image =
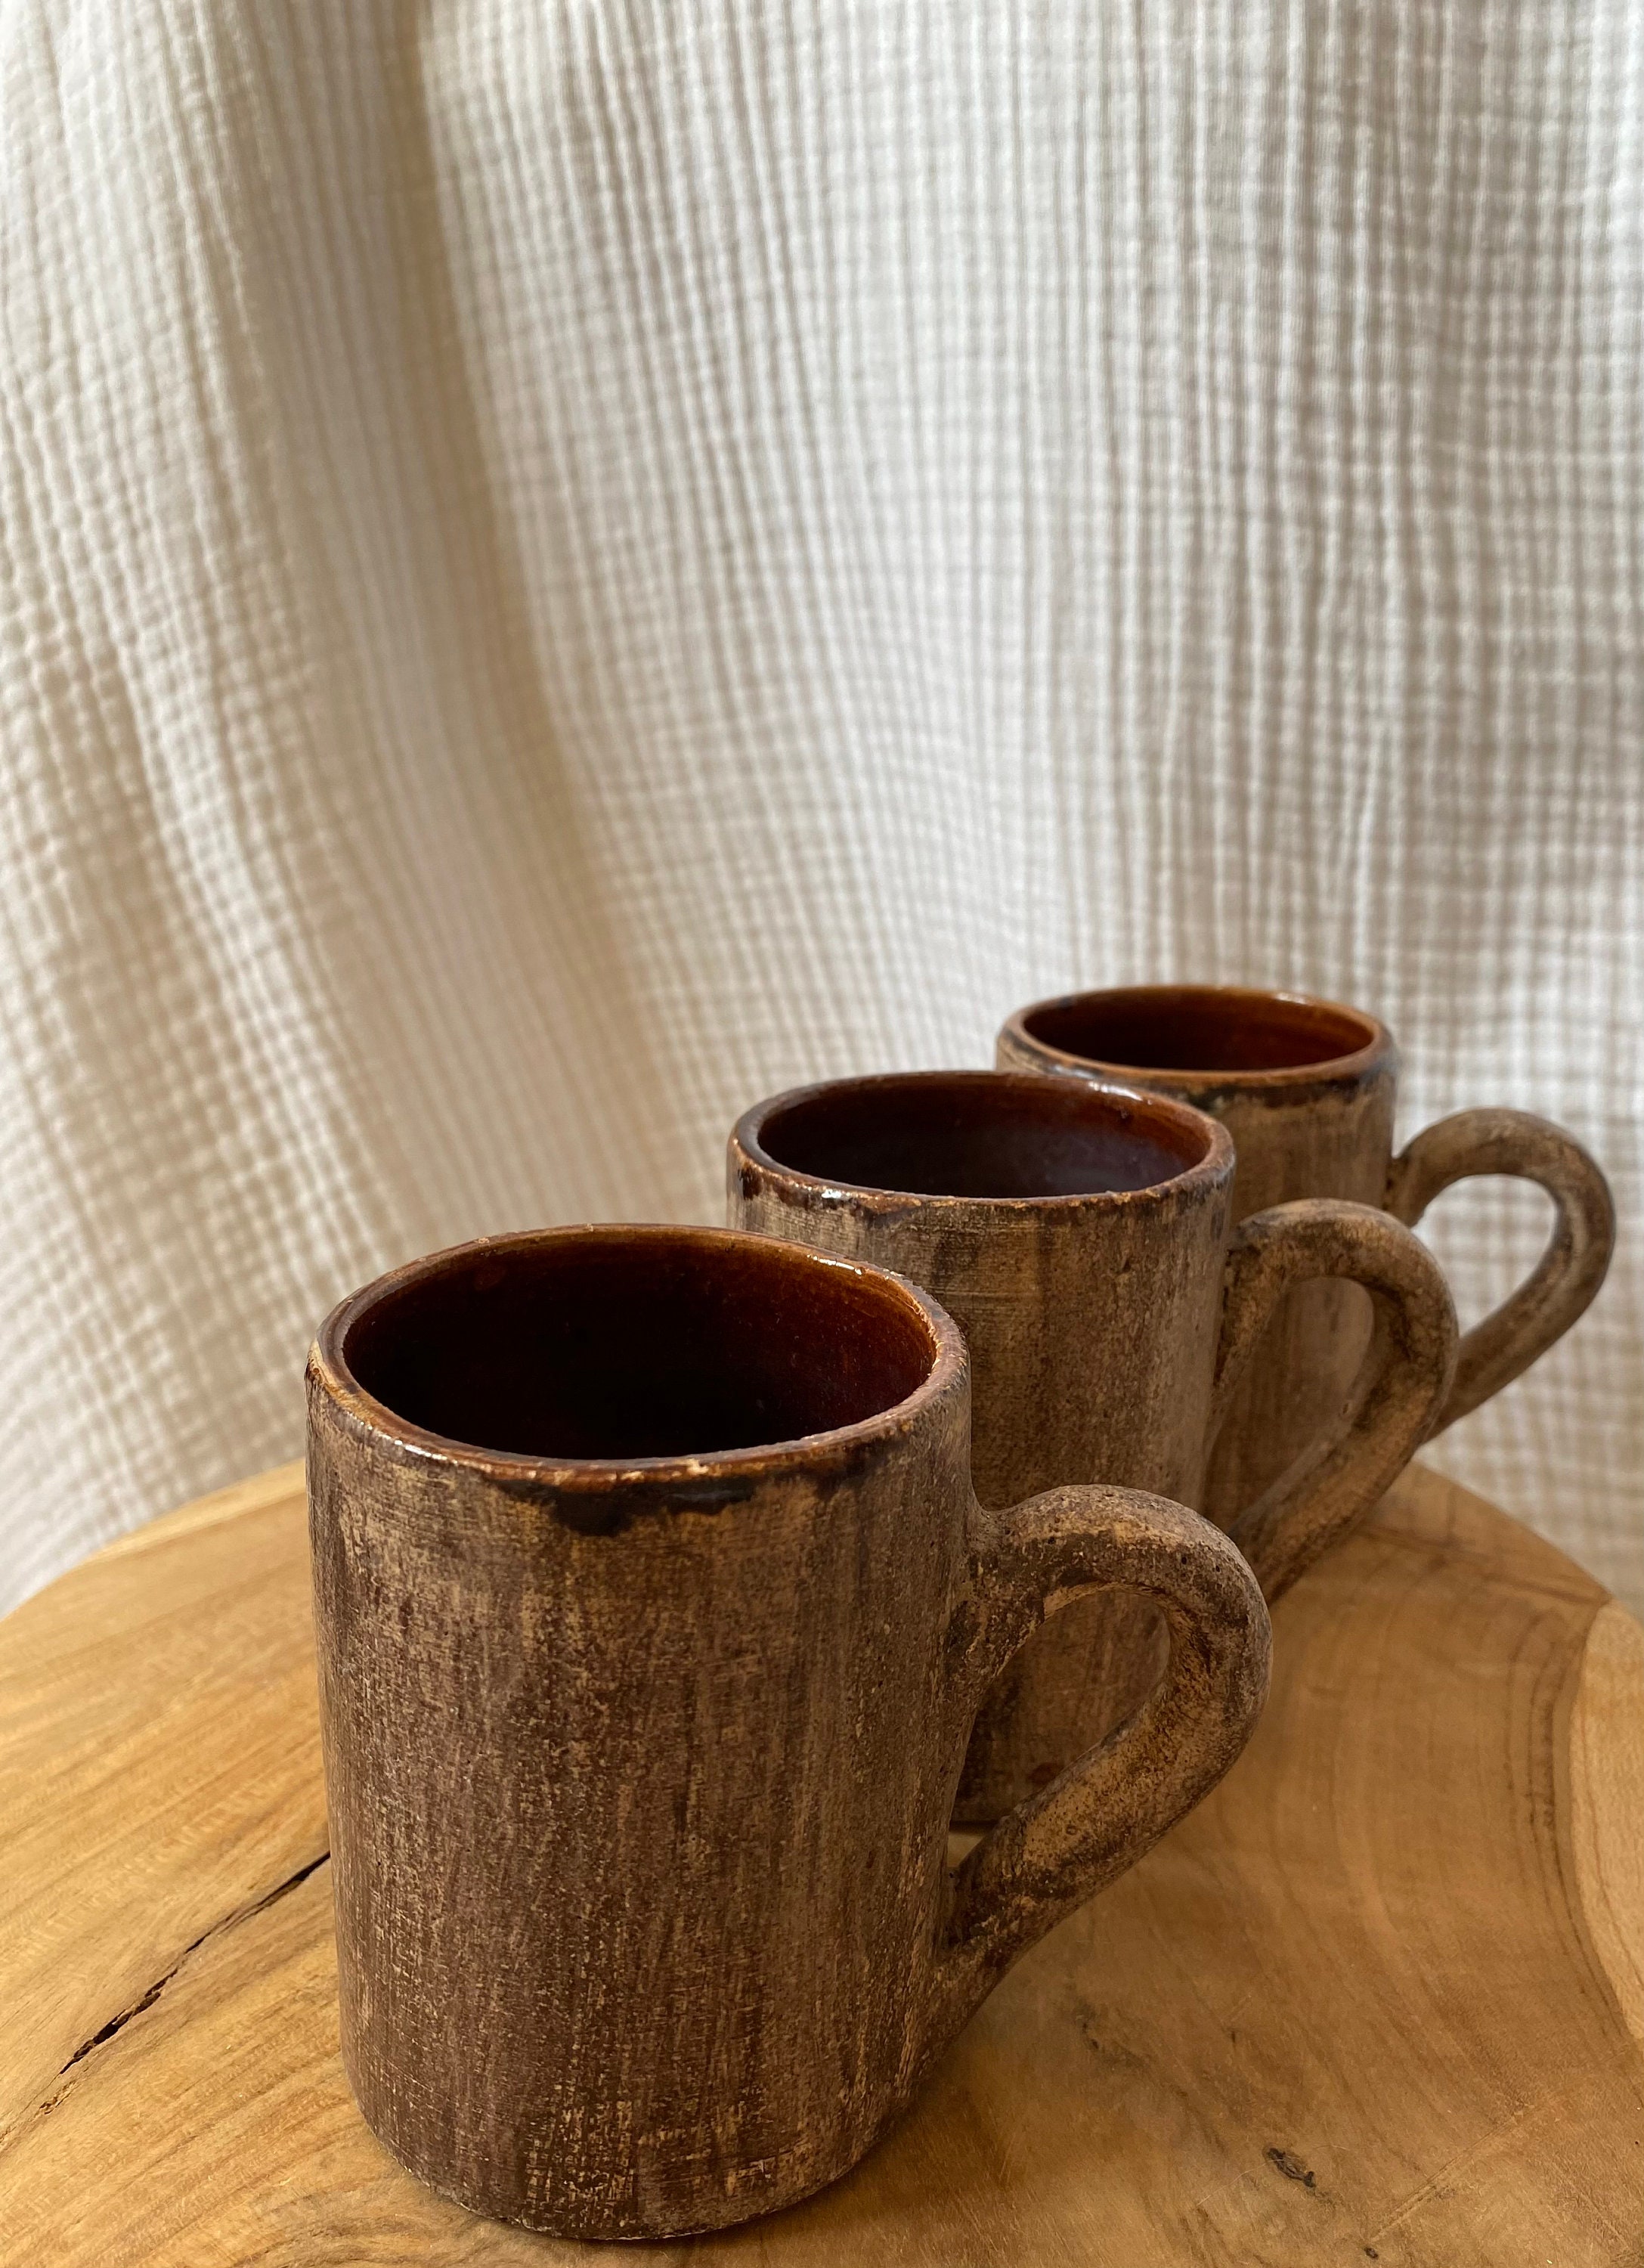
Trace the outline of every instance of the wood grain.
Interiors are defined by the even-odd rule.
[[[1367,2262],[1449,2268],[1585,2268],[1644,2258],[1644,2056],[1627,2021],[1644,2007],[1644,1633],[1569,1561],[1476,1498],[1419,1470],[1276,1610],[1273,1694],[1262,1727],[1222,1787],[1150,1857],[1024,1960],[947,2054],[911,2119],[844,2183],[791,2213],[689,2250],[810,2268],[1030,2268]],[[92,1562],[0,1626],[6,1926],[0,1934],[0,2222],[6,2260],[63,2268],[311,2268],[570,2261],[588,2250],[475,2220],[419,2188],[372,2140],[349,2100],[338,2061],[327,1867],[293,1881],[314,1847],[319,1786],[301,1496],[290,1471],[246,1491],[239,1511],[187,1515]],[[150,2001],[62,2070],[76,2049],[165,1978]]]
[[[135,2006],[192,1944],[326,1852],[300,1464],[293,1464],[150,1524],[62,1580],[0,1624],[0,2145],[28,2106],[50,2095],[69,2059],[105,2025]]]

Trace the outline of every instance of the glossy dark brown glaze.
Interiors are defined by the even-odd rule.
[[[1501,1174],[1534,1179],[1552,1197],[1556,1213],[1548,1245],[1531,1277],[1461,1340],[1452,1389],[1433,1426],[1439,1432],[1519,1375],[1584,1312],[1603,1280],[1614,1240],[1613,1210],[1602,1171],[1567,1133],[1525,1112],[1467,1111],[1426,1130],[1396,1160],[1392,1152],[1398,1057],[1390,1032],[1366,1012],[1306,997],[1230,987],[1176,985],[1098,990],[1034,1004],[1011,1016],[998,1036],[1000,1067],[1068,1074],[1169,1095],[1213,1115],[1229,1130],[1237,1150],[1234,1219],[1296,1198],[1339,1197],[1382,1207],[1412,1226],[1440,1190],[1470,1175]],[[1206,1507],[1225,1521],[1303,1454],[1350,1393],[1371,1333],[1370,1303],[1352,1285],[1299,1285],[1284,1298],[1230,1403],[1212,1455]]]
[[[1333,1082],[1357,1058],[1384,1056],[1391,1043],[1384,1027],[1358,1011],[1305,997],[1232,987],[1149,986],[1083,993],[1034,1005],[1012,1020],[1025,1037],[1071,1061],[1097,1061],[1128,1072],[1134,1083],[1145,1085],[1154,1073],[1185,1073],[1206,1082],[1228,1072],[1242,1081],[1273,1071],[1288,1076],[1310,1070]]]
[[[1393,1401],[1360,1412],[1315,1471],[1260,1514],[1258,1572],[1277,1590],[1378,1495],[1406,1458],[1447,1382],[1455,1324],[1441,1280],[1414,1241],[1355,1207],[1322,1207],[1254,1224],[1236,1247],[1230,1234],[1231,1142],[1215,1121],[1156,1095],[1103,1092],[1088,1082],[969,1071],[895,1075],[794,1091],[746,1113],[729,1144],[728,1203],[732,1223],[895,1269],[931,1290],[964,1329],[974,1366],[974,1479],[984,1502],[999,1506],[1057,1484],[1105,1478],[1199,1502],[1214,1407],[1295,1267],[1350,1270],[1374,1281],[1398,1354],[1386,1382]],[[1137,1602],[1106,1600],[1067,1608],[1020,1656],[978,1720],[958,1803],[963,1821],[993,1818],[1127,1718],[1158,1676],[1156,1619]]]
[[[338,1351],[358,1386],[425,1433],[546,1462],[692,1457],[848,1428],[908,1398],[925,1380],[933,1359],[928,1325],[885,1300],[877,1281],[835,1271],[817,1281],[746,1245],[727,1248],[708,1274],[689,1242],[591,1239],[554,1246],[553,1270],[525,1270],[481,1244],[438,1256],[375,1299],[347,1327]]]
[[[1026,1946],[1141,1852],[1220,1777],[1245,1739],[1265,1690],[1268,1636],[1259,1594],[1233,1549],[1182,1507],[1124,1489],[1060,1489],[997,1520],[980,1511],[969,1486],[969,1363],[954,1323],[911,1285],[826,1255],[713,1230],[621,1228],[501,1239],[418,1263],[345,1301],[323,1328],[309,1365],[311,1521],[346,2068],[369,2123],[408,2168],[473,2210],[572,2237],[655,2237],[717,2228],[790,2202],[845,2171],[906,2104],[933,2057]],[[1136,1587],[1170,1628],[1170,1673],[1138,1722],[948,1869],[945,1831],[976,1704],[1058,1595]]]
[[[799,1089],[765,1111],[760,1122],[765,1146],[781,1162],[822,1183],[883,1191],[915,1189],[923,1195],[1004,1200],[1111,1195],[1156,1187],[1208,1161],[1215,1145],[1203,1126],[1178,1111],[1155,1109],[1143,1102],[1096,1114],[1074,1089],[1024,1087],[987,1074],[892,1075]]]

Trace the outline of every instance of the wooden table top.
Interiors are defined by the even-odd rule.
[[[1570,2268],[1644,2261],[1644,1630],[1564,1557],[1473,1495],[1413,1471],[1376,1518],[1280,1605],[1272,1702],[1252,1745],[1216,1793],[1145,1861],[1024,1961],[946,2057],[910,2120],[843,2183],[795,2211],[688,2248],[801,2268],[1050,2268],[1050,2264],[1433,2264],[1433,2268]],[[555,2262],[598,2255],[476,2220],[421,2188],[377,2146],[355,2110],[340,2066],[300,1468],[293,1466],[183,1510],[110,1548],[0,1624],[0,2255],[20,2268],[262,2268]]]

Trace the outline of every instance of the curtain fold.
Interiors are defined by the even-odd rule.
[[[1614,1177],[1623,1243],[1601,1301],[1559,1350],[1435,1452],[1644,1606],[1644,1284],[1638,1256],[1644,996],[1644,19],[1620,0],[1538,10],[1508,0],[1152,0],[1143,6],[479,0],[327,9],[5,0],[0,48],[0,1606],[168,1504],[297,1452],[305,1339],[334,1298],[383,1266],[465,1235],[557,1219],[717,1217],[723,1134],[741,1106],[789,1082],[861,1069],[984,1061],[1008,1009],[1065,985],[1195,976],[1300,986],[1376,1008],[1404,1044],[1405,1132],[1454,1107],[1505,1101],[1568,1123]],[[1528,1265],[1543,1225],[1533,1195],[1477,1184],[1443,1200],[1431,1233],[1474,1314]]]

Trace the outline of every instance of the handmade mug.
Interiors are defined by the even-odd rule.
[[[1567,1132],[1532,1115],[1502,1108],[1470,1109],[1432,1124],[1395,1158],[1392,1145],[1398,1055],[1388,1028],[1365,1012],[1300,996],[1220,986],[1151,986],[1090,992],[1039,1003],[1013,1014],[999,1035],[996,1062],[1004,1069],[1067,1074],[1164,1094],[1209,1113],[1228,1128],[1236,1149],[1235,1220],[1283,1200],[1330,1197],[1376,1205],[1413,1227],[1441,1191],[1466,1176],[1501,1174],[1530,1179],[1546,1190],[1556,1210],[1552,1236],[1538,1268],[1507,1300],[1461,1337],[1453,1387],[1431,1430],[1440,1432],[1515,1380],[1579,1318],[1602,1284],[1614,1240],[1614,1211],[1603,1172]],[[1318,1283],[1289,1292],[1235,1390],[1213,1451],[1204,1507],[1220,1520],[1285,1470],[1349,1387],[1371,1330],[1367,1306],[1352,1287]]]
[[[402,1267],[341,1304],[309,1358],[309,1488],[345,2065],[365,2118],[407,2168],[473,2210],[575,2238],[651,2238],[711,2229],[789,2204],[846,2171],[906,2104],[928,2065],[1012,1962],[1056,1920],[1137,1858],[1222,1776],[1251,1731],[1266,1689],[1270,1632],[1259,1590],[1231,1545],[1182,1506],[1117,1487],[1057,1489],[998,1518],[976,1506],[969,1468],[970,1365],[959,1330],[931,1300],[888,1274],[764,1239],[707,1229],[618,1227],[556,1230],[473,1244]],[[1119,1586],[1140,1589],[1169,1624],[1170,1663],[1154,1703],[1118,1740],[1013,1815],[950,1871],[945,1837],[977,1700],[1056,1600]]]
[[[1107,1478],[1196,1504],[1218,1411],[1277,1296],[1294,1281],[1345,1275],[1368,1288],[1388,1327],[1374,1372],[1354,1404],[1320,1427],[1311,1460],[1234,1521],[1230,1531],[1272,1598],[1369,1508],[1407,1460],[1449,1388],[1455,1317],[1441,1273],[1419,1242],[1382,1212],[1340,1202],[1279,1207],[1229,1233],[1234,1151],[1226,1131],[1206,1116],[1157,1097],[1111,1094],[1085,1083],[980,1071],[874,1076],[790,1091],[745,1113],[728,1145],[728,1218],[737,1225],[897,1270],[929,1290],[965,1330],[973,1366],[973,1472],[982,1502],[996,1507],[1061,1484]],[[1143,1702],[1160,1671],[1156,1619],[1142,1602],[1113,1597],[1061,1612],[1017,1656],[977,1718],[956,1815],[968,1823],[994,1818],[1097,1742]]]

